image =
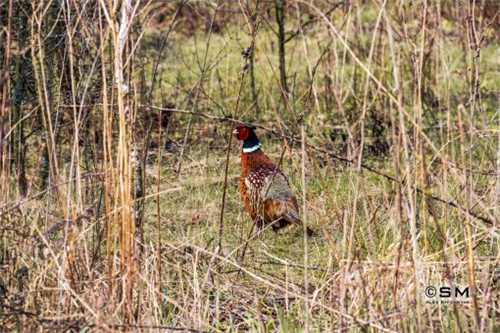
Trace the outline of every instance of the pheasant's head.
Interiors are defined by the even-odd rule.
[[[260,149],[261,145],[255,133],[255,127],[251,126],[244,125],[240,125],[235,128],[234,133],[237,139],[243,142],[242,148],[244,153],[251,153]]]

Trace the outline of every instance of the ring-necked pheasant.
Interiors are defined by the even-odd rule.
[[[243,142],[241,153],[240,191],[245,209],[259,229],[266,225],[270,224],[275,232],[291,223],[302,225],[299,215],[297,200],[290,188],[287,177],[283,173],[266,155],[261,149],[261,145],[255,133],[255,127],[243,125],[239,125],[234,131],[236,138]],[[307,236],[315,235],[313,231],[307,228]]]

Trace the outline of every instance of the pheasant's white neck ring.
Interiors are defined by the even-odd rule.
[[[243,152],[246,153],[250,153],[254,152],[259,149],[261,148],[261,146],[260,142],[255,145],[250,147],[243,147]]]

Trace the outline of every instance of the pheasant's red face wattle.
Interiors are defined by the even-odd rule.
[[[250,135],[251,131],[252,130],[245,126],[238,126],[235,130],[234,132],[238,140],[245,141]]]

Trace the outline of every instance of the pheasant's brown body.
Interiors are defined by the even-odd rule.
[[[249,214],[254,222],[260,227],[271,223],[274,231],[293,223],[301,223],[298,212],[298,206],[297,201],[290,188],[287,177],[281,171],[262,151],[259,143],[259,148],[251,152],[246,152],[242,149],[241,161],[240,190],[245,209]]]

